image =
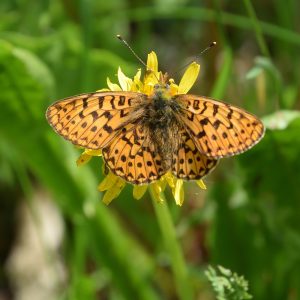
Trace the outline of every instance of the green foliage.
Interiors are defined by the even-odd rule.
[[[205,271],[205,274],[209,280],[216,294],[216,300],[241,300],[252,299],[252,296],[248,292],[248,282],[244,278],[244,277],[232,272],[228,269],[226,269],[222,266],[218,266],[217,270],[210,266],[209,266],[207,271]]]
[[[67,274],[67,283],[57,291],[61,299],[178,299],[177,291],[198,299],[211,299],[210,289],[203,271],[208,264],[225,266],[246,277],[254,299],[293,300],[300,298],[300,229],[299,214],[300,208],[299,169],[300,138],[299,95],[300,61],[299,52],[300,39],[298,19],[300,1],[213,1],[209,4],[178,0],[149,2],[124,0],[98,1],[45,1],[21,1],[1,0],[0,5],[0,166],[0,261],[4,267],[13,239],[7,244],[9,232],[18,230],[18,225],[8,220],[20,203],[30,205],[36,190],[42,188],[48,192],[64,219],[66,230],[60,254]],[[161,234],[149,196],[138,202],[132,199],[132,188],[128,187],[108,208],[101,203],[101,195],[95,187],[102,180],[101,161],[94,158],[89,165],[77,168],[75,163],[80,151],[55,134],[46,122],[44,115],[48,104],[64,97],[105,88],[107,76],[114,82],[118,66],[130,77],[140,66],[128,50],[114,37],[121,33],[145,61],[148,52],[155,50],[158,55],[160,69],[167,71],[177,82],[180,77],[177,70],[214,39],[218,45],[200,58],[201,66],[200,80],[191,93],[212,96],[245,108],[261,117],[267,128],[264,140],[242,156],[222,160],[217,168],[206,180],[207,192],[200,191],[191,183],[186,184],[186,201],[181,209],[168,202],[176,228],[171,237],[182,246],[187,265],[178,264],[189,281],[191,292],[173,277],[171,253],[179,257],[179,250],[166,242]],[[221,268],[207,272],[218,289],[232,287],[236,293],[246,287],[242,278]],[[6,269],[0,265],[0,288],[9,287]],[[33,211],[36,218],[36,228],[40,227],[39,216]]]

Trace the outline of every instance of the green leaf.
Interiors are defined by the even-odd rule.
[[[240,276],[230,270],[223,267],[219,265],[217,270],[210,266],[209,266],[207,271],[205,271],[205,274],[211,283],[214,291],[215,291],[217,300],[241,300],[252,299],[252,296],[248,292],[248,283],[243,276]]]

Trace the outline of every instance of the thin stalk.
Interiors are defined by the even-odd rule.
[[[176,287],[179,299],[184,300],[194,299],[192,289],[188,275],[188,271],[180,245],[176,236],[176,232],[169,209],[163,193],[161,193],[161,197],[165,201],[162,203],[157,203],[155,195],[152,189],[150,188],[150,193],[158,222],[163,238],[166,248],[170,256],[172,265]]]
[[[218,31],[221,41],[224,46],[221,48],[224,48],[224,55],[222,67],[218,74],[217,80],[215,81],[213,89],[210,95],[215,98],[222,98],[226,89],[232,70],[233,59],[232,48],[229,44],[229,42],[222,23],[222,15],[221,0],[214,0],[214,4],[216,8],[216,18],[215,23],[216,21]]]
[[[244,0],[244,4],[246,8],[248,14],[251,20],[253,27],[254,28],[257,40],[258,43],[261,51],[264,56],[270,57],[270,54],[263,35],[262,29],[258,20],[253,6],[251,2],[251,0]]]

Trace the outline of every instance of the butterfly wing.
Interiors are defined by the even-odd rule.
[[[200,179],[212,171],[219,161],[214,159],[207,157],[200,153],[195,144],[185,129],[182,129],[177,133],[180,138],[179,146],[177,150],[173,155],[172,169],[172,173],[178,178],[188,180],[193,180]]]
[[[83,94],[64,99],[53,104],[47,109],[46,118],[55,131],[69,141],[76,145],[91,149],[101,149],[110,142],[122,127],[122,125],[128,121],[128,116],[141,101],[147,96],[141,93],[127,92],[97,92],[93,93]]]
[[[264,127],[262,123],[258,118],[242,109],[216,100],[200,96],[188,95],[177,95],[174,99],[180,104],[181,110],[179,117],[199,151],[206,156],[217,159],[230,156],[244,152],[259,142],[262,138],[264,134]]]
[[[142,125],[130,123],[125,126],[125,129],[118,134],[111,143],[102,149],[103,157],[110,170],[115,174],[134,184],[145,184],[157,180],[167,172],[162,165],[162,159],[155,149],[155,145],[149,139],[149,134]]]

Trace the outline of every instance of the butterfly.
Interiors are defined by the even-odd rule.
[[[165,82],[155,85],[151,96],[138,92],[122,91],[117,91],[86,93],[64,99],[56,102],[47,109],[46,118],[55,131],[60,135],[75,145],[90,149],[101,149],[106,166],[116,175],[133,184],[147,184],[159,179],[168,172],[181,179],[190,180],[200,179],[209,173],[217,164],[220,158],[232,156],[246,151],[259,142],[264,134],[264,127],[261,121],[255,116],[238,107],[206,97],[188,94],[172,95],[169,91],[170,87]]]

